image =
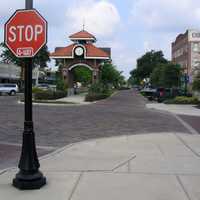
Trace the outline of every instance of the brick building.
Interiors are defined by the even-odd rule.
[[[111,49],[109,48],[102,48],[95,46],[95,42],[97,41],[95,36],[84,30],[81,31],[70,36],[69,37],[70,39],[73,43],[65,47],[56,47],[54,52],[52,53],[51,53],[50,57],[56,60],[62,68],[63,76],[63,77],[65,81],[68,85],[70,89],[73,89],[74,81],[73,69],[79,66],[83,66],[86,67],[92,71],[92,82],[94,82],[98,80],[101,67],[101,64],[106,61],[111,60]]]
[[[183,34],[179,34],[176,38],[175,42],[172,43],[172,61],[175,63],[180,65],[182,69],[183,72],[188,75],[189,81],[189,83],[192,83],[194,76],[200,68],[200,31],[196,30],[188,30]]]

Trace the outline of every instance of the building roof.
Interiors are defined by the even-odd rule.
[[[111,48],[105,47],[101,47],[100,49],[107,53],[111,58]]]
[[[66,47],[56,47],[54,52],[50,54],[50,57],[62,57],[66,56],[67,57],[71,57],[72,55],[72,51],[75,46],[75,44],[72,44]]]
[[[111,57],[110,52],[109,50],[109,52],[97,47],[92,44],[88,43],[90,44],[86,44],[82,45],[84,46],[86,50],[86,54],[85,57],[88,58],[105,58],[107,59]],[[50,56],[50,57],[55,58],[55,57],[58,58],[60,57],[73,58],[73,48],[74,50],[75,46],[79,46],[79,44],[73,44],[66,47],[59,47],[55,48],[55,52],[51,53]]]
[[[86,47],[86,51],[87,57],[110,57],[110,55],[105,51],[100,48],[98,48],[92,44],[85,44],[87,45],[83,45]]]
[[[189,30],[185,30],[187,31],[184,33],[179,34],[176,38],[174,42],[172,42],[172,46],[174,46],[178,43],[182,41],[183,41],[183,40],[188,38],[188,34]]]
[[[76,33],[69,36],[70,39],[73,40],[89,40],[96,41],[96,37],[90,33],[84,30],[81,31]]]

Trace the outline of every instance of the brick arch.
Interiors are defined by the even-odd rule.
[[[74,73],[73,69],[79,66],[80,66],[84,67],[90,70],[92,74],[92,83],[96,82],[98,81],[99,65],[97,68],[95,65],[95,67],[86,61],[82,60],[81,62],[74,62],[70,64],[64,68],[63,68],[66,73],[67,80],[66,78],[66,80],[69,87],[68,90],[68,95],[73,95],[74,93]]]
[[[86,67],[87,68],[91,70],[92,71],[94,71],[94,68],[89,65],[85,63],[78,63],[74,64],[70,66],[69,66],[68,70],[70,71],[74,68],[80,66]]]

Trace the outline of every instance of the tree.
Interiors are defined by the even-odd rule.
[[[21,79],[22,81],[24,76],[25,60],[27,59],[23,58],[19,58],[14,55],[7,47],[4,43],[0,43],[0,48],[2,48],[2,53],[0,55],[1,60],[2,58],[2,62],[7,63],[11,63],[16,65],[20,67],[21,67]],[[40,49],[40,50],[34,58],[33,61],[33,67],[38,66],[41,68],[43,68],[47,67],[47,62],[51,61],[50,60],[49,56],[48,47],[45,45],[44,47]]]
[[[159,87],[163,87],[164,83],[163,85],[163,75],[162,75],[164,72],[164,68],[163,70],[164,66],[162,65],[157,67],[153,70],[153,71],[150,76],[150,81],[153,86]]]
[[[161,64],[165,64],[169,62],[165,59],[162,51],[157,51],[151,50],[153,51],[148,52],[140,58],[137,61],[137,77],[141,79],[142,80],[150,77],[150,75],[157,66]]]
[[[150,78],[151,84],[157,87],[164,87],[168,88],[177,87],[180,85],[181,73],[181,69],[179,65],[174,64],[170,62],[166,64],[162,64],[156,67],[151,74]]]
[[[3,62],[6,63],[11,63],[21,67],[24,67],[25,65],[25,58],[19,58],[14,55],[7,47],[4,43],[1,43],[0,46],[2,48],[2,52],[0,56]],[[41,48],[37,55],[34,57],[33,61],[34,65],[38,65],[42,68],[47,67],[47,62],[51,61],[50,60],[49,55],[48,48],[46,45],[42,48]]]
[[[142,80],[139,76],[138,74],[138,70],[136,69],[135,69],[131,71],[130,74],[131,75],[128,81],[130,85],[139,85],[140,84]]]
[[[83,86],[86,86],[92,82],[92,72],[87,68],[83,66],[78,66],[80,67],[76,67],[74,70],[74,79],[77,83],[78,82],[82,83]]]
[[[106,62],[108,63],[104,63],[101,69],[101,82],[105,85],[111,85],[115,87],[116,88],[120,87],[123,83],[124,83],[125,79],[122,75],[122,72],[120,72],[116,69],[116,65],[115,67],[112,63]]]
[[[56,89],[62,91],[67,91],[67,89],[68,87],[63,78],[62,71],[62,66],[60,65],[57,72],[56,73]]]
[[[177,87],[180,86],[181,72],[181,67],[179,65],[171,63],[165,65],[164,70],[163,79],[165,87],[169,87],[169,88],[173,87]]]

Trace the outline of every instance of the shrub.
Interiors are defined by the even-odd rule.
[[[193,97],[179,96],[175,97],[177,98],[167,100],[163,103],[170,104],[196,104],[200,103],[198,99],[199,98]]]
[[[106,92],[106,87],[101,83],[95,83],[91,85],[88,92],[91,94],[91,93],[96,94],[102,93]]]
[[[46,90],[48,91],[43,91],[36,93],[35,94],[35,99],[38,100],[53,100],[61,98],[66,97],[67,93],[68,92],[60,91],[56,91]]]
[[[118,89],[121,90],[129,90],[130,88],[126,86],[122,86]]]
[[[36,87],[33,87],[32,90],[33,95],[34,94],[39,92],[43,92],[44,90],[40,88]]]
[[[193,90],[198,91],[200,91],[200,78],[198,79],[196,78],[193,83]],[[200,75],[199,74],[199,76],[200,76]]]
[[[111,95],[108,93],[102,93],[98,94],[90,94],[86,95],[85,100],[86,101],[91,102],[104,99],[109,97]]]
[[[60,91],[65,91],[66,92],[68,87],[64,80],[62,78],[58,78],[60,79],[57,79],[56,85],[56,89]]]
[[[109,87],[101,83],[94,83],[94,85],[93,83],[89,89],[88,94],[86,96],[85,101],[90,101],[90,102],[98,100],[104,99],[108,97],[112,94],[112,90],[109,89]]]

